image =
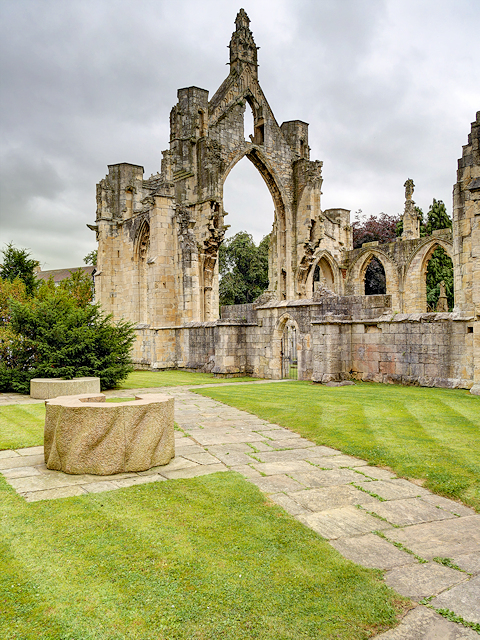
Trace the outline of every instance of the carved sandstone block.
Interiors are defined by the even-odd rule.
[[[46,401],[46,412],[44,438],[45,462],[48,468],[75,474],[109,475],[124,472],[143,471],[155,466],[167,464],[174,456],[174,399],[167,396],[154,394],[137,395],[135,401],[112,403],[106,403],[104,394],[85,394],[74,396],[64,396]]]

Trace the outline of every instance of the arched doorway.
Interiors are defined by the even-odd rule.
[[[281,340],[281,375],[282,379],[298,379],[298,356],[297,333],[296,325],[292,320],[288,320],[285,324]]]

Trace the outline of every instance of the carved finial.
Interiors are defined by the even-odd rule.
[[[236,30],[238,31],[242,28],[249,29],[250,20],[248,16],[243,8],[241,8],[237,15],[235,22],[236,26]]]
[[[406,200],[411,200],[414,190],[415,185],[412,179],[407,179],[407,180],[404,185],[405,189],[405,196]]]
[[[405,207],[403,217],[403,228],[402,239],[416,239],[420,237],[420,220],[415,209],[415,203],[412,199],[415,185],[412,179],[407,179],[404,185],[405,189]]]
[[[233,32],[229,47],[230,49],[230,64],[231,72],[240,75],[245,65],[249,65],[256,76],[258,66],[257,63],[257,48],[254,41],[252,33],[249,27],[250,21],[244,9],[240,9],[235,21],[237,31]]]

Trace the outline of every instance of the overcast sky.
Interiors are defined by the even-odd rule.
[[[450,214],[456,165],[480,104],[480,0],[163,0],[0,0],[2,35],[0,47],[1,105],[0,249],[11,240],[17,247],[28,248],[44,269],[80,266],[84,256],[96,246],[94,235],[85,225],[95,221],[95,185],[107,173],[107,164],[126,162],[144,165],[146,178],[160,169],[161,151],[168,148],[169,116],[178,88],[193,85],[209,90],[211,98],[228,73],[228,46],[238,9],[245,7],[259,52],[259,80],[278,122],[297,119],[308,122],[311,159],[324,160],[322,208],[341,207],[369,214],[402,212],[405,180],[412,177],[416,186],[413,200],[426,211],[433,197],[444,201]],[[225,204],[232,233],[244,228],[258,240],[272,228],[273,204],[264,182],[245,158],[231,173],[225,185]]]

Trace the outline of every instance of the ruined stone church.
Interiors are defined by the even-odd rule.
[[[135,323],[137,334],[134,356],[136,367],[159,369],[173,367],[212,371],[218,375],[250,375],[276,379],[294,374],[300,379],[322,382],[356,379],[470,389],[480,394],[480,111],[477,115],[458,165],[458,181],[454,188],[453,227],[421,238],[412,198],[413,182],[407,180],[403,237],[389,244],[369,243],[353,250],[349,210],[321,208],[322,162],[310,159],[307,123],[295,120],[278,124],[258,81],[257,48],[244,9],[238,13],[230,45],[230,73],[210,100],[208,90],[195,87],[180,89],[170,116],[170,148],[164,152],[160,172],[145,180],[143,167],[127,163],[109,165],[107,176],[97,184],[97,214],[94,228],[98,242],[96,297],[106,312]],[[269,289],[254,304],[223,307],[219,317],[218,252],[226,231],[222,189],[229,172],[245,155],[259,171],[272,195],[275,211],[269,251]],[[435,248],[442,247],[454,264],[455,306],[453,312],[426,312],[426,270]],[[374,259],[385,273],[385,292],[366,296],[365,273]],[[253,111],[254,133],[246,140],[244,133],[245,110]]]

